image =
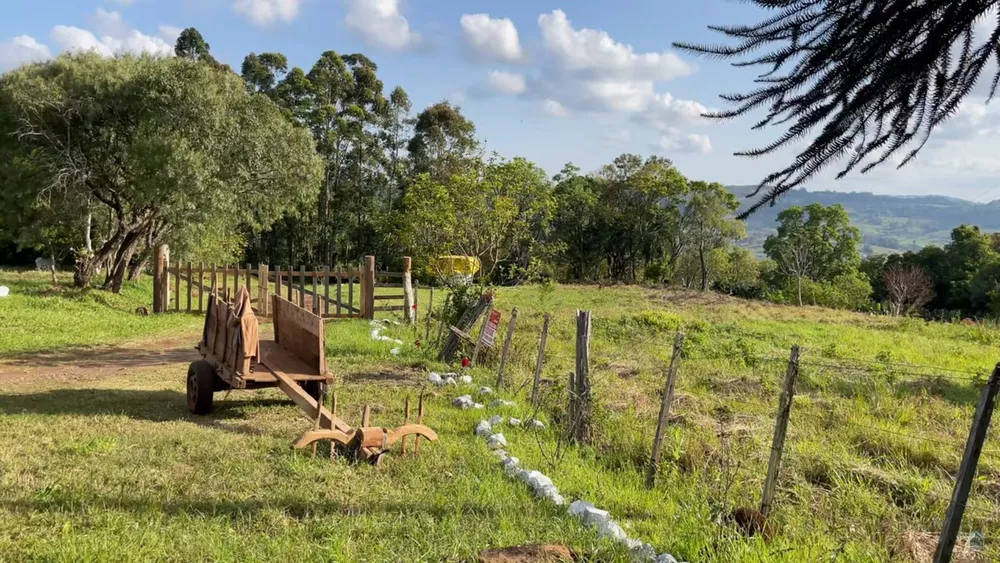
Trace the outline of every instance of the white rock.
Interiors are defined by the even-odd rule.
[[[517,457],[510,456],[505,459],[502,464],[504,469],[509,473],[514,473],[518,469],[520,461]]]
[[[464,395],[453,400],[453,405],[462,409],[474,408],[474,404],[472,399],[470,395]]]
[[[571,503],[568,508],[568,514],[582,518],[584,513],[588,508],[592,508],[595,506],[590,503],[582,500],[576,500]]]
[[[655,549],[650,545],[644,542],[635,539],[627,538],[624,543],[629,547],[634,560],[654,561],[657,556]]]
[[[391,341],[397,345],[403,345],[403,341],[396,339],[390,339]]]
[[[508,459],[509,455],[505,450],[501,449],[500,449],[492,452],[492,453],[502,461]]]
[[[5,286],[0,286],[0,298],[5,298],[9,296],[10,292],[9,287]]]
[[[536,419],[532,419],[528,424],[529,424],[531,428],[535,429],[542,430],[546,428],[546,425],[541,421]]]
[[[519,419],[511,417],[508,421],[509,426],[517,427],[521,425],[522,421]]]
[[[659,555],[656,559],[656,563],[678,563],[677,559],[672,556],[672,555],[668,553],[664,553]]]
[[[491,435],[487,442],[487,446],[492,449],[496,449],[503,448],[507,447],[507,442],[505,438],[502,433],[499,433]]]
[[[471,376],[467,375],[463,375],[458,378],[458,381],[462,383],[463,384],[472,384],[473,380]]]
[[[374,340],[378,340],[380,339],[379,330],[377,329],[371,331],[371,338]]]
[[[397,356],[401,353],[401,349],[397,347],[392,349],[391,348],[390,352],[392,355]]]
[[[428,376],[428,381],[437,385],[442,385],[443,381],[440,375],[434,372],[430,372]]]
[[[479,389],[479,394],[482,395],[489,395],[493,393],[492,389],[488,387],[484,386]]]
[[[503,423],[504,419],[505,418],[499,415],[495,415],[489,419],[490,424],[493,425],[498,425]]]
[[[490,422],[486,420],[481,420],[477,425],[475,429],[475,433],[479,436],[484,438],[488,438],[492,434],[492,430]]]
[[[491,408],[505,407],[516,406],[516,402],[499,399],[496,399],[490,403]]]
[[[628,538],[622,527],[612,520],[607,520],[597,526],[598,533],[599,537],[612,539],[623,542],[627,540]]]
[[[472,406],[472,408],[477,409],[483,409],[484,407],[484,405],[480,403],[474,403]]]
[[[453,386],[457,385],[455,379],[451,377],[447,377],[444,381],[444,384]]]

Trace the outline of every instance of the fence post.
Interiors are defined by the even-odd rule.
[[[204,283],[205,263],[200,261],[199,266],[199,276],[198,289],[199,293],[198,300],[198,311],[200,312],[204,311]]]
[[[252,279],[252,264],[248,263],[247,262],[246,267],[244,281],[245,281],[245,285],[248,295],[252,295],[251,281]]]
[[[952,496],[934,558],[934,563],[949,563],[956,543],[968,497],[974,480],[979,460],[990,424],[1000,386],[1000,363],[995,368],[981,395],[974,418]]]
[[[412,258],[408,256],[403,258],[403,266],[402,279],[404,299],[404,318],[407,323],[412,324],[416,323],[416,313],[414,306],[416,302],[414,298],[414,292],[412,280]]]
[[[322,312],[321,306],[319,298],[318,281],[317,276],[320,269],[318,265],[314,265],[312,276],[312,305],[311,309],[314,315],[321,316]]]
[[[174,279],[174,299],[175,311],[178,312],[180,311],[180,303],[181,299],[180,282],[182,268],[182,264],[180,260],[177,260],[175,267],[176,269]]]
[[[531,395],[531,400],[532,404],[537,405],[538,401],[538,392],[543,364],[544,360],[547,337],[551,319],[551,314],[546,314],[544,319],[535,370]]]
[[[783,389],[780,396],[768,468],[762,496],[760,513],[766,517],[770,508],[776,486],[778,473],[787,431],[787,427],[794,396],[794,385],[799,369],[799,359],[800,351],[799,346],[795,345],[791,349]]]
[[[258,291],[259,311],[262,317],[266,318],[268,316],[269,272],[269,267],[266,265],[258,263],[258,272],[259,286]]]
[[[299,280],[300,284],[299,293],[299,307],[305,309],[305,294],[306,290],[305,275],[306,270],[304,265],[300,265],[299,272]]]
[[[165,294],[169,293],[169,286],[167,280],[167,268],[169,261],[169,247],[165,244],[156,246],[154,253],[154,280],[153,313],[164,313],[167,308],[168,298]]]
[[[368,255],[364,257],[363,268],[361,278],[361,298],[360,308],[362,317],[368,320],[374,319],[375,262],[375,256]]]
[[[186,310],[189,314],[192,310],[192,302],[193,270],[193,266],[191,261],[188,260],[186,270],[187,268],[187,306]]]
[[[647,489],[652,489],[655,485],[656,476],[658,472],[663,435],[672,404],[673,393],[684,339],[684,333],[678,332],[676,335],[664,390],[652,450],[645,483]]]
[[[518,308],[514,307],[512,311],[510,323],[505,340],[500,363],[497,376],[496,385],[496,389],[501,389],[503,385],[505,369],[513,336],[515,332],[518,313]]]
[[[589,374],[590,370],[590,347],[591,325],[591,311],[577,311],[576,383],[575,388],[577,400],[575,431],[575,441],[582,443],[589,443],[591,435],[592,398]]]
[[[323,311],[323,315],[327,317],[330,313],[330,286],[329,282],[330,278],[330,266],[326,264],[323,268],[324,304]]]
[[[430,284],[429,289],[430,290],[429,301],[426,316],[425,341],[429,344],[429,338],[431,327],[432,318],[433,310],[434,290],[434,286]]]

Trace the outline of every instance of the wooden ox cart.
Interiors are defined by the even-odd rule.
[[[203,359],[190,363],[187,379],[187,399],[189,410],[198,416],[211,413],[214,393],[220,391],[277,387],[296,403],[314,424],[314,428],[301,436],[294,444],[297,449],[307,447],[323,440],[331,440],[331,456],[338,450],[354,459],[377,463],[395,442],[402,441],[405,454],[407,436],[416,435],[414,451],[418,451],[420,437],[436,442],[437,433],[422,424],[423,412],[422,396],[418,412],[418,424],[409,424],[409,403],[403,426],[393,429],[369,426],[369,408],[365,407],[361,428],[353,428],[337,416],[335,398],[332,412],[323,406],[327,388],[333,382],[326,365],[324,320],[278,295],[272,296],[274,332],[274,340],[260,340],[258,321],[251,308],[250,297],[245,287],[241,289],[232,304],[212,292],[206,314],[202,338],[197,347]]]

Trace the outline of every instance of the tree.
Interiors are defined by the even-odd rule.
[[[704,46],[678,42],[678,48],[736,61],[735,66],[765,66],[753,91],[721,96],[735,108],[709,115],[718,118],[740,117],[760,109],[766,112],[753,128],[787,125],[787,131],[773,142],[761,148],[736,154],[755,157],[794,145],[816,128],[818,132],[786,167],[766,176],[758,187],[767,189],[767,194],[743,214],[748,215],[790,189],[800,185],[837,160],[846,161],[837,178],[859,167],[862,174],[910,146],[898,166],[906,165],[924,145],[933,131],[951,116],[981,78],[989,79],[989,97],[993,95],[1000,80],[1000,67],[984,77],[989,61],[1000,61],[1000,25],[996,24],[999,0],[751,0],[756,6],[777,11],[757,24],[712,27],[736,42],[732,45]],[[993,25],[984,26],[985,35],[977,34],[977,24],[992,13]]]
[[[429,173],[433,179],[439,182],[446,182],[451,175],[461,173],[478,156],[479,144],[475,137],[475,125],[461,114],[460,108],[453,106],[448,102],[440,102],[427,108],[418,115],[414,127],[414,134],[407,146],[413,165],[414,173]]]
[[[803,305],[803,279],[819,282],[831,281],[838,276],[854,272],[861,262],[858,246],[861,240],[860,231],[851,225],[846,210],[838,204],[827,207],[817,203],[804,207],[795,206],[782,211],[778,216],[778,232],[765,240],[764,250],[768,257],[775,261],[780,275],[786,279],[794,280],[798,304]]]
[[[130,263],[141,248],[166,240],[190,239],[209,225],[218,230],[237,230],[241,224],[262,228],[314,194],[319,180],[319,164],[308,133],[289,124],[269,98],[248,94],[237,76],[186,58],[122,57],[105,59],[93,54],[62,56],[54,61],[24,67],[0,77],[0,176],[20,179],[22,186],[14,195],[4,191],[0,200],[57,202],[63,213],[74,216],[73,225],[82,233],[90,210],[107,223],[91,253],[77,252],[75,285],[87,287],[100,264],[110,268],[104,286],[118,292]]]
[[[210,53],[210,45],[196,28],[191,27],[182,31],[175,44],[175,54],[177,57],[184,58],[194,61],[202,61],[217,64],[215,59]]]
[[[554,189],[555,209],[552,224],[554,242],[560,247],[560,259],[567,266],[570,278],[575,280],[588,279],[595,279],[599,277],[599,266],[603,253],[604,246],[600,200],[600,187],[594,177],[579,175],[579,168],[569,162],[554,179],[557,183]]]
[[[907,316],[917,309],[922,307],[932,300],[934,296],[932,280],[925,271],[916,266],[891,266],[885,270],[883,277],[891,314],[898,316]]]
[[[691,182],[691,197],[686,206],[686,213],[689,218],[690,232],[700,266],[701,291],[706,291],[709,287],[709,254],[733,241],[745,236],[745,226],[742,221],[735,220],[730,217],[739,206],[739,200],[720,183]]]
[[[952,230],[951,241],[944,249],[946,255],[949,298],[948,306],[953,309],[969,312],[974,310],[971,284],[973,279],[979,271],[989,264],[998,261],[1000,257],[992,247],[992,241],[989,235],[981,232],[978,226],[962,225]]]

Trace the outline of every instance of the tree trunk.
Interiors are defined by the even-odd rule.
[[[137,246],[144,235],[144,231],[131,231],[123,239],[114,259],[109,265],[107,278],[104,284],[104,289],[109,289],[114,293],[120,293],[125,274],[132,256]]]
[[[797,285],[798,303],[799,307],[803,305],[802,292],[802,278],[800,274],[797,278]]]
[[[701,290],[705,292],[708,288],[707,280],[708,282],[708,272],[704,249],[703,247],[699,247],[699,255],[701,270]]]
[[[130,281],[139,281],[151,258],[153,253],[153,247],[147,247],[142,253],[137,256],[130,262],[127,279]]]

